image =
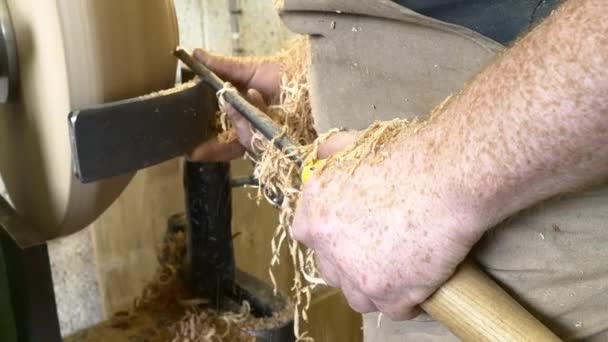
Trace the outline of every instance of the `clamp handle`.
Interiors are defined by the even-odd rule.
[[[312,174],[313,174],[315,170],[321,167],[325,164],[325,160],[320,159],[318,160],[313,160],[305,163],[301,171],[301,181],[304,185],[309,178]]]

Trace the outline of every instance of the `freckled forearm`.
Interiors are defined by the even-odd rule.
[[[484,226],[489,226],[515,212],[553,195],[575,189],[590,183],[603,180],[608,174],[608,23],[605,19],[608,3],[602,0],[570,0],[542,24],[502,55],[447,104],[422,133],[423,139],[441,146],[432,150],[436,163],[446,165],[440,176],[449,177],[460,188],[454,191],[483,215]]]

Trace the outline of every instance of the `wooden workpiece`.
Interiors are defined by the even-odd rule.
[[[29,244],[66,235],[85,227],[101,214],[118,197],[133,175],[129,175],[84,186],[73,175],[68,134],[67,115],[72,110],[144,94],[173,86],[176,64],[171,52],[177,43],[177,25],[171,0],[109,0],[57,1],[10,0],[8,4],[13,23],[17,44],[20,78],[20,89],[18,101],[0,107],[0,172],[15,208],[31,225],[31,232],[22,236],[22,243]],[[109,140],[113,132],[108,132]]]

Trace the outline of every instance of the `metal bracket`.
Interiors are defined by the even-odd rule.
[[[181,155],[188,152],[213,134],[214,115],[217,107],[216,93],[203,83],[193,81],[172,89],[145,96],[106,104],[71,112],[68,118],[69,129],[75,173],[83,184],[136,171]]]

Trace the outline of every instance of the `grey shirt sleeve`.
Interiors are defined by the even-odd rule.
[[[504,45],[508,45],[520,35],[526,32],[548,15],[554,9],[558,7],[562,0],[392,0],[397,3],[421,14],[443,21],[463,26],[478,32]]]

